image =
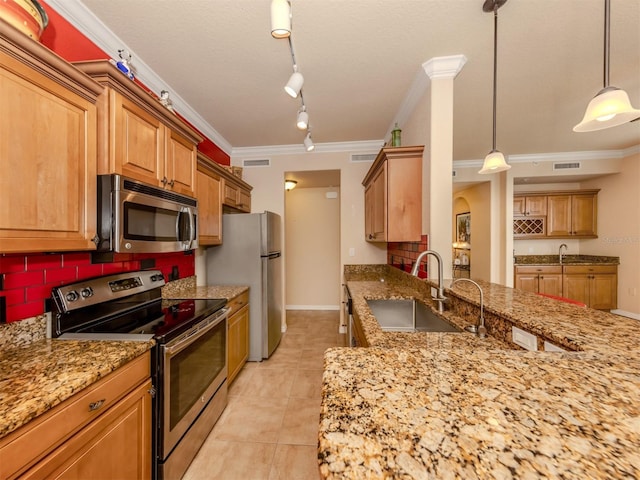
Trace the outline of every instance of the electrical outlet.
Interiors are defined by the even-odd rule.
[[[634,297],[637,296],[637,288],[633,287],[629,287],[628,291],[630,296]]]

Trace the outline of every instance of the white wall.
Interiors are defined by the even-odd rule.
[[[322,310],[340,310],[341,287],[336,279],[340,278],[340,188],[332,188],[297,188],[286,193],[285,198],[285,240],[287,253],[285,265],[286,278],[285,303],[287,309]],[[327,198],[327,192],[334,192],[336,196]]]
[[[484,182],[454,194],[452,239],[455,238],[455,215],[459,213],[471,212],[471,229],[470,274],[472,278],[490,281],[491,269],[491,232],[490,227],[491,219],[490,198],[490,182]]]

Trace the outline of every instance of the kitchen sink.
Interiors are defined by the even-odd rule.
[[[430,308],[418,301],[411,299],[385,299],[383,300],[367,300],[367,304],[381,327],[383,331],[408,332],[461,332],[461,330],[453,326],[433,312]]]

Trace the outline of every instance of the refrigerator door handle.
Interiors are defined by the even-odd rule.
[[[272,252],[274,253],[270,253],[267,255],[263,257],[265,257],[269,259],[273,259],[276,258],[281,257],[281,252]]]

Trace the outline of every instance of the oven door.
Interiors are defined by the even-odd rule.
[[[162,439],[158,453],[161,460],[166,458],[227,378],[227,325],[228,309],[224,308],[208,317],[180,336],[161,346],[162,377],[161,394]]]

